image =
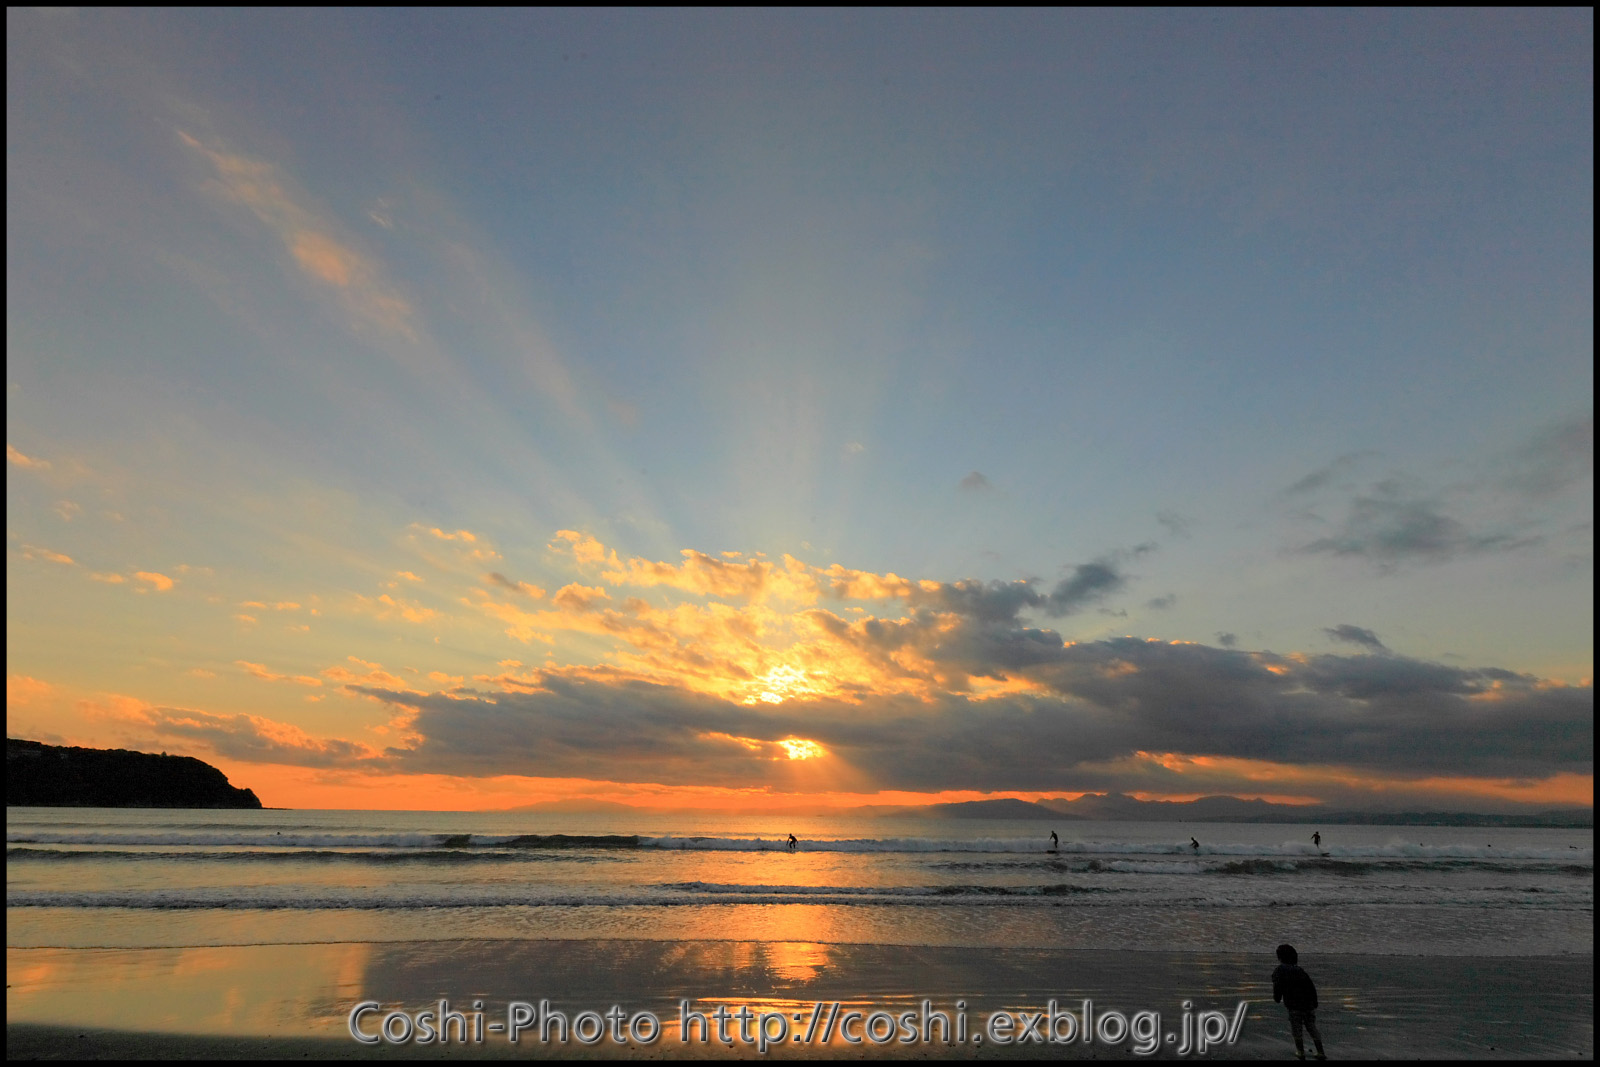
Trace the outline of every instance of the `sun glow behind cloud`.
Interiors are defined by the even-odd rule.
[[[820,695],[828,691],[826,686],[811,683],[806,672],[784,664],[780,664],[752,683],[753,693],[745,698],[743,703],[750,704],[758,702],[777,704],[791,698]]]
[[[794,760],[806,760],[821,757],[827,754],[825,749],[814,741],[790,738],[781,740],[777,743],[785,750],[789,759]]]

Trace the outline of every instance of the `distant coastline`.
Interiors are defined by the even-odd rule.
[[[1593,809],[1573,809],[1520,813],[1428,812],[1367,812],[1330,810],[1320,805],[1289,805],[1225,796],[1202,797],[1192,801],[1143,801],[1119,793],[1087,794],[1075,800],[1060,798],[1036,802],[1007,798],[935,805],[904,810],[903,815],[965,819],[972,818],[1126,821],[1189,821],[1219,823],[1298,823],[1332,825],[1400,825],[1525,828],[1593,828]]]
[[[233,787],[221,770],[192,757],[50,745],[34,741],[8,738],[6,753],[7,806],[262,809],[261,803],[251,789]]]

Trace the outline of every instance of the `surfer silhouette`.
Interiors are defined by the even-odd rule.
[[[797,848],[798,842],[796,837],[792,833],[788,835],[787,847],[790,852],[794,852]]]
[[[1197,840],[1193,837],[1191,837],[1190,845],[1193,850],[1198,853],[1200,846]]]
[[[1056,832],[1052,831],[1050,835],[1052,844],[1051,851],[1056,851],[1058,848],[1058,836]]]
[[[1321,837],[1320,836],[1320,832],[1314,832],[1312,838],[1314,845],[1320,848]]]

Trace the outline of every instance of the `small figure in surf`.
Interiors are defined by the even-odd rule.
[[[1297,951],[1291,946],[1283,943],[1275,951],[1280,964],[1272,974],[1274,1000],[1284,1004],[1288,1012],[1297,1058],[1304,1060],[1303,1031],[1309,1031],[1316,1047],[1316,1060],[1326,1060],[1322,1041],[1315,1019],[1318,1002],[1315,986],[1308,974],[1298,966]]]
[[[792,833],[788,835],[787,846],[788,851],[792,852],[796,851],[798,843],[797,838]]]
[[[1321,839],[1320,832],[1314,832],[1312,839],[1315,847],[1320,848]]]
[[[1201,846],[1194,837],[1191,837],[1190,846],[1197,854]]]
[[[1052,831],[1050,835],[1051,841],[1051,851],[1056,851],[1058,848],[1058,836],[1056,832]]]

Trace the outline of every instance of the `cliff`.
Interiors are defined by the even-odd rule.
[[[6,759],[7,806],[41,806],[259,809],[263,806],[251,790],[232,787],[223,772],[195,758],[128,751],[54,746],[32,741],[7,738]]]

